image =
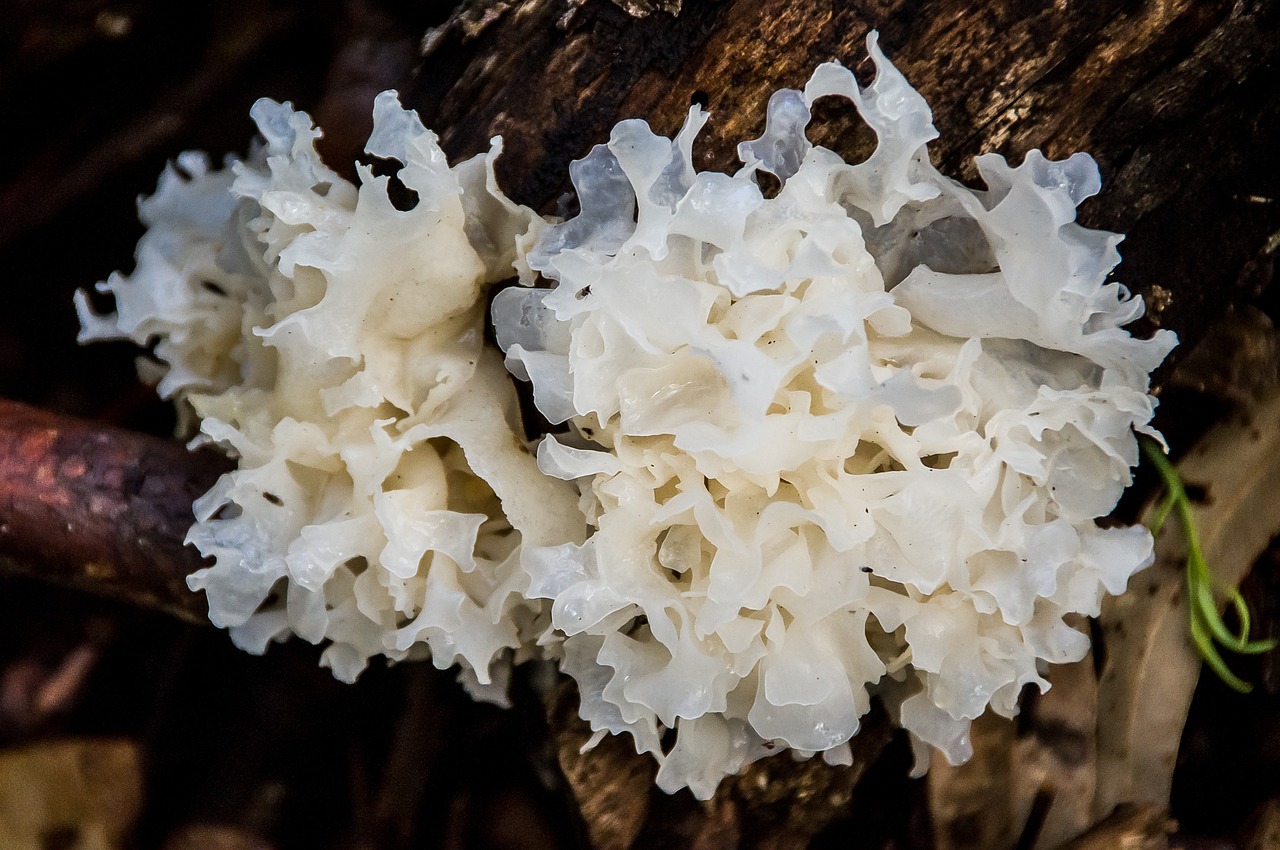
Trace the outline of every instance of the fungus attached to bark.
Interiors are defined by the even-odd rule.
[[[267,101],[254,108],[265,143],[220,171],[188,153],[141,208],[148,225],[134,274],[100,285],[116,296],[117,312],[100,317],[80,300],[85,339],[124,337],[156,346],[142,373],[195,412],[204,435],[241,463],[199,502],[190,540],[217,561],[191,578],[209,596],[212,618],[254,652],[291,633],[327,645],[324,661],[349,680],[376,654],[460,664],[474,692],[500,699],[508,659],[549,658],[579,684],[583,716],[599,734],[628,732],[661,762],[658,784],[708,797],[725,775],[783,748],[841,763],[873,696],[881,699],[916,741],[964,761],[970,721],[988,709],[1011,716],[1024,685],[1044,686],[1040,664],[1080,659],[1089,643],[1063,616],[1092,613],[1152,558],[1146,529],[1098,527],[1126,486],[1154,408],[1147,378],[1176,342],[1168,330],[1138,341],[1122,328],[1142,313],[1142,301],[1109,279],[1121,237],[1076,225],[1075,207],[1101,187],[1096,165],[1083,153],[1055,163],[1033,150],[1017,168],[989,153],[976,161],[987,188],[974,191],[938,173],[926,147],[936,136],[928,106],[879,50],[869,38],[878,76],[866,89],[841,65],[821,65],[804,90],[775,93],[762,137],[739,145],[743,168],[733,175],[695,171],[691,146],[707,115],[697,104],[674,141],[630,120],[570,169],[582,212],[565,222],[546,222],[501,195],[490,168],[497,150],[450,168],[431,134],[389,94],[378,98],[370,154],[402,163],[398,178],[419,200],[403,211],[367,168],[356,187],[319,162],[308,117]],[[849,99],[880,140],[869,160],[853,165],[805,138],[813,102],[828,95]],[[500,292],[493,305],[498,342],[543,415],[567,430],[523,446],[513,388],[482,331],[485,288],[517,272],[525,285]],[[762,174],[782,187],[766,197]]]

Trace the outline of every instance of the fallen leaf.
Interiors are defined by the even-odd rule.
[[[1185,540],[1176,522],[1168,521],[1156,542],[1156,564],[1133,577],[1126,594],[1106,600],[1100,621],[1107,658],[1099,685],[1098,785],[1093,807],[1094,817],[1104,817],[1122,802],[1167,806],[1183,728],[1202,664],[1191,639],[1184,589]],[[1280,527],[1280,498],[1276,498],[1280,464],[1280,392],[1273,388],[1248,415],[1219,424],[1197,443],[1177,467],[1184,482],[1204,488],[1204,498],[1192,508],[1202,547],[1216,582],[1223,588],[1236,588]]]
[[[56,740],[0,752],[0,846],[8,850],[43,850],[49,846],[66,846],[84,850],[110,850],[121,846],[141,810],[143,795],[141,758],[137,745],[128,739]],[[53,845],[54,838],[65,843]]]
[[[1176,824],[1168,818],[1164,808],[1156,805],[1130,805],[1126,804],[1081,836],[1061,846],[1058,850],[1164,850],[1169,847],[1168,836],[1176,829]]]

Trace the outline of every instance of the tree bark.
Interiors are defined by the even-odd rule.
[[[857,2],[774,0],[688,0],[678,18],[658,12],[638,19],[601,0],[578,5],[559,0],[480,0],[468,3],[424,40],[424,57],[406,97],[454,157],[475,154],[497,133],[507,139],[499,179],[513,198],[550,212],[568,188],[567,164],[606,139],[619,118],[644,117],[658,133],[674,134],[693,99],[708,105],[712,119],[701,140],[703,169],[733,169],[737,142],[760,135],[768,96],[779,87],[801,87],[817,63],[833,59],[869,73],[864,42],[867,31],[878,28],[883,49],[931,104],[940,136],[930,149],[945,173],[973,180],[972,156],[991,150],[1018,161],[1033,147],[1056,159],[1088,150],[1102,166],[1104,191],[1081,211],[1086,224],[1128,234],[1119,277],[1148,298],[1151,321],[1177,330],[1185,342],[1195,342],[1228,305],[1255,300],[1271,279],[1280,221],[1280,97],[1280,6],[1263,0],[1093,0],[1060,4],[953,0]],[[865,157],[874,141],[849,107],[820,110],[811,138],[853,160]]]

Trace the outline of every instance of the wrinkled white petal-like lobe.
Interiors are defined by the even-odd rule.
[[[140,204],[146,232],[132,277],[114,276],[99,288],[116,296],[116,314],[98,317],[80,296],[84,339],[127,337],[142,345],[154,341],[162,392],[188,400],[200,418],[204,438],[238,456],[239,466],[196,503],[197,520],[187,538],[214,563],[190,577],[191,588],[207,593],[212,621],[231,630],[236,644],[255,653],[292,634],[327,646],[321,661],[341,680],[354,680],[373,655],[396,660],[430,653],[441,668],[457,663],[481,698],[501,700],[506,650],[529,647],[545,627],[537,624],[542,602],[525,596],[529,578],[520,568],[519,546],[581,542],[583,524],[571,486],[542,475],[519,434],[515,398],[498,356],[483,346],[483,296],[486,286],[514,273],[518,240],[537,233],[542,221],[498,192],[491,168],[498,149],[451,168],[433,136],[389,91],[376,99],[369,153],[399,163],[398,181],[417,196],[411,209],[399,209],[390,196],[389,179],[362,168],[357,186],[323,165],[313,147],[319,131],[289,106],[261,100],[252,110],[265,143],[247,159],[213,171],[199,155],[184,155],[163,175],[157,193]]]
[[[580,686],[582,716],[598,735],[627,733],[659,762],[658,786],[709,797],[724,776],[781,749],[841,764],[875,695],[919,745],[959,763],[970,756],[969,723],[986,710],[1011,716],[1026,685],[1046,687],[1039,665],[1080,659],[1089,644],[1063,617],[1093,614],[1153,557],[1145,529],[1099,528],[1137,463],[1136,431],[1152,434],[1148,376],[1176,342],[1171,332],[1135,340],[1123,327],[1142,314],[1142,301],[1109,279],[1121,236],[1079,227],[1075,207],[1101,188],[1096,164],[1083,153],[1055,163],[1034,150],[1017,166],[992,153],[977,159],[983,191],[946,179],[930,163],[926,144],[937,136],[928,106],[870,36],[876,79],[865,88],[840,64],[821,65],[805,87],[772,96],[763,135],[738,146],[744,167],[733,175],[696,172],[692,144],[709,116],[696,106],[675,140],[656,136],[643,121],[625,121],[570,169],[581,212],[564,222],[545,222],[498,191],[491,152],[451,167],[431,132],[389,92],[376,98],[369,154],[399,164],[395,178],[361,165],[354,184],[320,161],[311,119],[288,106],[261,100],[252,111],[264,141],[245,159],[215,170],[201,154],[183,154],[139,210],[147,226],[133,273],[98,284],[116,312],[97,313],[87,293],[76,296],[84,340],[127,339],[152,349],[139,370],[240,464],[197,501],[189,540],[213,561],[189,581],[208,595],[211,619],[251,653],[292,635],[326,645],[321,662],[349,682],[377,655],[454,665],[477,698],[502,702],[511,658],[550,657]],[[879,140],[869,159],[852,165],[805,137],[816,100],[849,100]],[[565,431],[526,445],[507,371],[530,384],[538,412]],[[550,288],[507,288],[492,301],[499,355],[484,343],[485,289],[514,274]]]
[[[1089,614],[1151,560],[1151,539],[1143,528],[1100,530],[1094,521],[1112,509],[1137,459],[1134,429],[1146,429],[1154,408],[1147,377],[1175,343],[1171,333],[1135,340],[1121,327],[1141,314],[1141,302],[1105,278],[1118,260],[1118,237],[1075,225],[1075,206],[1100,189],[1097,168],[1085,154],[1054,163],[1034,151],[1016,168],[990,154],[977,161],[988,189],[973,191],[937,173],[925,147],[936,135],[928,107],[870,38],[877,79],[864,89],[843,66],[823,65],[804,89],[774,94],[763,136],[738,146],[745,167],[733,176],[692,170],[692,141],[706,117],[697,108],[676,140],[658,138],[641,122],[628,122],[572,169],[582,212],[546,230],[526,259],[554,288],[503,292],[493,304],[497,335],[512,373],[531,382],[537,408],[570,433],[544,439],[537,456],[545,474],[576,482],[593,533],[587,544],[525,549],[522,562],[533,595],[552,600],[553,645],[583,692],[582,714],[599,733],[629,732],[661,762],[658,785],[709,797],[721,777],[784,747],[840,761],[875,692],[913,735],[957,763],[970,757],[969,723],[987,709],[1011,715],[1023,686],[1045,687],[1036,664],[1079,659],[1088,639],[1062,622],[1067,613]],[[832,95],[850,100],[879,140],[870,159],[852,166],[804,137],[814,100]],[[769,198],[756,179],[763,170],[782,183]],[[674,728],[675,742],[663,753],[654,734]]]

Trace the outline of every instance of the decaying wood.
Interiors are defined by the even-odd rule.
[[[567,8],[563,0],[489,3],[483,28],[446,24],[434,33],[414,86],[405,92],[452,156],[472,155],[501,133],[508,143],[498,167],[502,184],[517,200],[549,210],[568,188],[566,164],[606,138],[613,123],[624,117],[645,117],[658,133],[674,133],[693,99],[708,105],[712,118],[700,146],[702,168],[732,169],[737,142],[760,134],[767,97],[780,86],[800,87],[817,63],[837,58],[866,72],[864,34],[877,27],[885,50],[930,102],[941,137],[932,147],[934,159],[948,172],[973,177],[971,156],[990,149],[1016,159],[1035,146],[1056,157],[1089,150],[1102,166],[1105,190],[1082,211],[1087,223],[1127,233],[1121,279],[1151,298],[1153,318],[1194,343],[1230,303],[1248,301],[1269,281],[1280,218],[1280,185],[1272,154],[1280,144],[1280,23],[1266,0],[1102,0],[1065,4],[892,0],[876,3],[796,3],[789,0],[692,0],[676,19],[662,13],[637,20],[605,2]],[[872,140],[848,107],[820,110],[813,139],[851,157],[866,155]]]
[[[1186,610],[1184,576],[1186,543],[1176,521],[1169,520],[1156,542],[1156,564],[1132,578],[1127,594],[1107,600],[1100,622],[1108,653],[1099,688],[1098,788],[1093,813],[1102,817],[1122,802],[1167,804],[1182,731],[1202,664],[1192,643]],[[1204,499],[1192,508],[1206,560],[1220,587],[1236,587],[1280,528],[1280,501],[1275,498],[1276,482],[1280,477],[1280,391],[1276,388],[1248,414],[1222,422],[1194,446],[1178,466],[1183,481],[1204,489]]]
[[[702,143],[701,167],[732,168],[736,141],[759,134],[767,95],[779,86],[800,86],[817,62],[837,57],[867,72],[863,39],[870,27],[879,28],[883,47],[931,102],[941,135],[933,155],[946,168],[963,173],[971,155],[990,148],[1016,157],[1035,145],[1056,156],[1087,148],[1102,164],[1108,187],[1084,209],[1091,223],[1129,232],[1122,275],[1136,290],[1152,294],[1154,317],[1194,343],[1209,320],[1271,281],[1280,224],[1280,182],[1271,163],[1280,135],[1280,24],[1263,0],[1100,0],[1059,6],[968,2],[794,3],[787,0],[691,0],[676,18],[664,13],[637,19],[603,0],[570,5],[559,0],[473,0],[424,37],[421,65],[401,89],[455,158],[484,149],[493,134],[504,133],[508,144],[499,165],[501,182],[516,199],[548,210],[568,187],[566,163],[606,137],[619,117],[645,117],[661,133],[676,130],[691,100],[708,104],[713,117]],[[814,137],[853,158],[866,153],[871,140],[847,109],[821,110]]]
[[[410,99],[453,157],[476,153],[497,133],[509,140],[498,170],[502,184],[517,200],[551,211],[568,189],[566,164],[606,138],[615,120],[642,116],[661,134],[677,130],[692,100],[707,105],[713,117],[698,149],[700,167],[731,170],[737,141],[759,136],[769,95],[780,86],[800,87],[818,62],[838,58],[866,74],[864,34],[877,27],[885,50],[932,105],[940,135],[932,154],[945,171],[972,178],[971,156],[991,149],[1016,160],[1036,146],[1055,158],[1086,149],[1101,163],[1105,189],[1082,211],[1087,224],[1127,232],[1121,277],[1149,300],[1152,322],[1177,329],[1185,343],[1198,340],[1214,317],[1253,298],[1269,283],[1280,223],[1280,186],[1269,163],[1280,138],[1280,101],[1270,95],[1279,83],[1280,31],[1265,3],[1227,0],[1103,0],[1062,5],[946,2],[796,3],[785,0],[690,0],[676,21],[660,14],[636,21],[604,2],[566,8],[559,0],[527,0],[490,5],[482,27],[447,24],[433,34]],[[1024,743],[1022,755],[1062,781],[1063,802],[1042,813],[1043,842],[1073,834],[1090,821],[1082,801],[1065,798],[1092,790],[1092,738],[1088,735],[1087,758],[1062,770],[1052,751]],[[847,107],[820,110],[811,137],[854,160],[868,154],[872,140]],[[620,780],[642,774],[642,759],[623,751],[610,775]],[[585,768],[561,754],[570,775]],[[598,802],[601,784],[592,781],[588,798]],[[1018,834],[1002,828],[1000,842],[1009,843]],[[1024,819],[1034,799],[1018,803]],[[603,805],[612,820],[621,810]],[[1165,730],[1173,747],[1179,735]]]
[[[1240,309],[1229,309],[1210,329],[1205,337],[1181,359],[1177,369],[1171,373],[1164,389],[1184,392],[1221,401],[1224,408],[1250,409],[1280,384],[1280,336],[1273,321],[1261,310],[1251,306]]]
[[[1013,745],[1011,764],[1015,819],[1020,835],[1017,847],[1049,850],[1085,832],[1094,821],[1091,803],[1095,792],[1097,761],[1098,683],[1092,651],[1077,663],[1051,666],[1045,677],[1052,683],[1049,691],[1031,701],[1018,721],[1020,733]],[[1082,621],[1077,626],[1087,628]]]
[[[858,781],[887,745],[891,732],[886,716],[876,709],[864,719],[860,733],[852,741],[853,763],[850,767],[829,766],[819,757],[797,762],[788,753],[754,762],[739,775],[726,779],[712,800],[698,803],[686,792],[670,796],[654,788],[656,766],[650,755],[638,756],[629,735],[606,737],[590,750],[581,750],[593,736],[587,724],[577,717],[577,695],[572,682],[564,680],[549,703],[548,714],[558,762],[577,801],[594,847],[604,850],[635,848],[682,850],[736,850],[749,847],[764,850],[800,850],[847,809]]]
[[[989,848],[993,850],[1010,850],[1019,836],[1014,824],[1011,760],[1016,728],[1012,721],[988,712],[974,721],[970,733],[974,756],[965,764],[952,766],[940,752],[934,752],[926,782],[937,850],[969,850],[973,848]]]
[[[627,736],[609,736],[586,754],[581,752],[593,736],[589,726],[577,716],[577,696],[570,681],[562,681],[548,704],[548,720],[555,731],[553,741],[558,763],[577,801],[593,845],[601,850],[625,850],[634,844],[649,814],[649,796],[657,766],[650,759],[636,763],[633,741]]]
[[[192,520],[191,504],[229,466],[225,458],[205,453],[192,454],[178,443],[49,413],[9,401],[0,401],[0,554],[0,574],[23,574],[125,599],[197,622],[207,622],[204,599],[186,588],[186,576],[200,566],[199,554],[182,544]]]
[[[798,761],[789,752],[754,762],[737,775],[728,778],[710,803],[713,812],[721,807],[730,811],[722,817],[736,827],[738,839],[735,843],[720,845],[729,848],[758,848],[762,850],[799,850],[808,846],[813,838],[847,811],[858,784],[868,769],[881,755],[890,740],[892,730],[887,716],[877,705],[862,720],[858,734],[851,740],[852,764],[848,766],[828,766],[820,756]],[[723,829],[713,820],[706,829],[721,834]]]
[[[1124,276],[1142,292],[1161,286],[1159,319],[1193,341],[1208,318],[1269,283],[1280,217],[1275,171],[1267,167],[1280,133],[1280,100],[1270,96],[1280,71],[1276,16],[1261,2],[1169,0],[1134,4],[1103,0],[1058,9],[1031,3],[1000,8],[962,2],[846,4],[698,0],[686,4],[677,19],[665,14],[635,19],[603,1],[567,8],[558,0],[463,4],[475,19],[465,26],[451,20],[427,35],[425,55],[407,95],[455,156],[480,150],[496,132],[509,138],[500,167],[502,183],[516,199],[546,208],[565,190],[566,163],[606,136],[619,116],[646,116],[660,133],[676,130],[691,99],[708,102],[714,116],[704,143],[703,167],[729,168],[736,141],[760,133],[767,94],[781,85],[800,85],[816,63],[833,57],[864,65],[863,36],[873,25],[881,30],[883,46],[932,103],[941,135],[934,154],[943,164],[961,168],[971,154],[991,148],[1015,155],[1037,145],[1058,156],[1078,148],[1089,148],[1113,179],[1087,212],[1094,223],[1130,230]],[[111,557],[136,563],[84,581],[127,588],[172,587],[171,577],[156,581],[133,553],[117,549]],[[870,143],[846,113],[815,128],[815,139],[855,157]],[[104,554],[101,543],[80,538],[108,525],[75,523],[59,540],[12,541],[23,549]],[[200,474],[177,448],[151,443],[174,479]],[[153,532],[172,551],[187,518]],[[118,517],[124,509],[96,492],[99,507]],[[29,490],[14,490],[8,501],[20,510]],[[164,555],[156,562],[168,570],[176,562]],[[199,492],[202,481],[175,486]]]

